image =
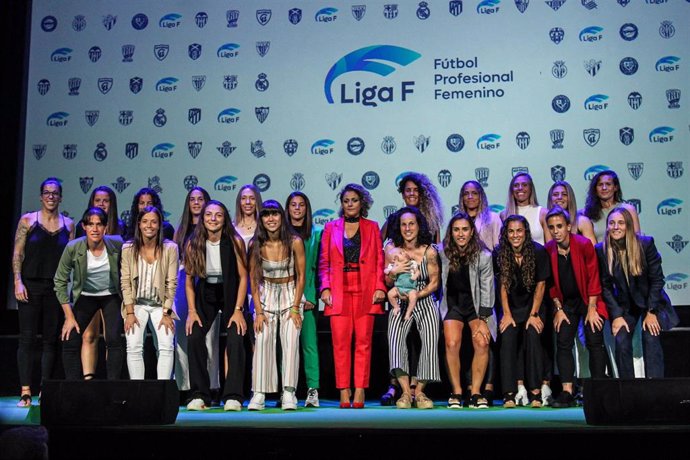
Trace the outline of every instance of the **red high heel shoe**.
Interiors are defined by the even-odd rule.
[[[347,402],[340,402],[340,406],[338,406],[342,409],[348,408],[352,408],[353,407],[349,401]]]
[[[354,402],[352,403],[352,407],[355,409],[362,409],[365,407],[365,403],[364,401],[362,402]]]

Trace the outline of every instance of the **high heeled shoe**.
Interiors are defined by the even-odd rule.
[[[339,408],[340,407],[342,409],[351,408],[353,407],[349,401],[347,402],[340,402]]]
[[[361,402],[353,402],[352,404],[352,408],[357,409],[363,409],[365,406],[365,402],[363,401]]]
[[[352,406],[351,401],[350,403],[351,392],[348,390],[341,390],[341,399],[339,407],[342,409],[349,408],[353,407]],[[347,391],[347,401],[343,401],[343,391]]]

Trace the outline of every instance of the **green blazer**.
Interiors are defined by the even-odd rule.
[[[69,242],[63,252],[54,277],[54,288],[58,301],[62,304],[70,303],[68,284],[72,274],[72,302],[76,303],[82,291],[87,274],[87,248],[86,237],[80,237]],[[111,284],[116,288],[118,295],[122,297],[121,292],[119,270],[120,266],[121,250],[123,242],[121,237],[105,235],[104,238],[105,248],[108,254]]]
[[[312,232],[310,238],[304,242],[305,248],[305,263],[306,261],[304,296],[307,301],[313,303],[318,310],[318,265],[321,237],[323,228],[315,224],[312,227]]]

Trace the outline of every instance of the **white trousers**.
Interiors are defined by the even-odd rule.
[[[163,316],[163,307],[135,305],[134,312],[139,324],[134,326],[126,335],[127,353],[127,364],[131,380],[143,380],[145,375],[145,369],[143,355],[145,332],[148,325],[155,335],[155,341],[158,354],[157,367],[157,379],[162,380],[169,380],[172,376],[174,357],[174,339],[175,335],[173,331],[169,331],[164,327],[158,327]]]
[[[290,308],[293,304],[295,292],[294,282],[279,284],[264,282],[261,287],[261,302],[266,320],[260,333],[256,334],[256,341],[253,359],[252,378],[252,388],[254,392],[273,393],[278,391],[278,375],[276,351],[276,345],[277,335],[280,335],[282,355],[281,367],[283,388],[287,387],[296,388],[298,383],[299,365],[299,341],[300,329],[296,328],[294,322],[290,317]],[[302,306],[300,306],[300,315],[302,315]]]

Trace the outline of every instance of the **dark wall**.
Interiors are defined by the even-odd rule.
[[[23,135],[22,118],[23,92],[23,84],[25,73],[25,42],[28,38],[26,25],[31,1],[19,0],[2,0],[0,4],[0,149],[2,155],[2,167],[0,167],[0,181],[3,192],[3,204],[0,208],[0,222],[2,222],[0,233],[0,334],[16,329],[16,321],[8,321],[8,315],[15,316],[6,310],[7,294],[13,293],[13,285],[11,277],[11,259],[16,218],[15,214],[19,204],[18,187],[20,178],[18,172],[20,153],[20,146]]]

